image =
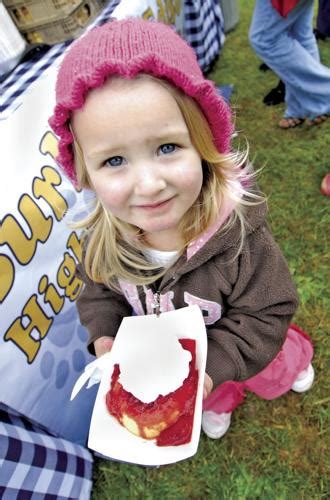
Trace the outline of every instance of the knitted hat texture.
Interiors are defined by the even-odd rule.
[[[210,126],[215,144],[219,152],[224,153],[229,151],[231,134],[233,129],[229,107],[219,94],[213,82],[204,78],[193,49],[169,26],[159,22],[133,18],[121,20],[114,20],[92,30],[71,45],[63,60],[58,73],[56,85],[56,103],[53,114],[48,122],[59,138],[59,153],[57,159],[61,167],[74,184],[77,183],[72,150],[73,137],[69,127],[72,112],[83,107],[88,90],[102,86],[107,78],[115,75],[130,79],[134,78],[138,73],[146,73],[169,81],[195,100],[202,110]]]

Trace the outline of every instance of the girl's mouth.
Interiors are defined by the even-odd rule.
[[[157,202],[140,205],[139,205],[136,207],[142,209],[147,210],[154,210],[163,208],[168,206],[167,205],[175,198],[173,197],[172,197],[165,200]]]

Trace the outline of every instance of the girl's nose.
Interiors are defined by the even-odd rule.
[[[153,196],[166,188],[166,182],[163,176],[159,170],[155,165],[147,165],[149,166],[140,167],[136,173],[135,180],[135,194],[139,196],[149,197]]]

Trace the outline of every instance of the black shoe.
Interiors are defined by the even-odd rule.
[[[281,103],[284,102],[285,98],[285,84],[280,80],[277,86],[274,88],[265,96],[263,100],[264,104],[269,105],[276,105]]]
[[[260,70],[264,72],[267,72],[265,71],[270,70],[269,66],[265,63],[261,63],[263,64],[260,64],[259,69]]]
[[[325,41],[327,37],[326,35],[322,33],[316,28],[313,30],[316,40],[320,40]]]

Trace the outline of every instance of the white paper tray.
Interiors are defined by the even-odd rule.
[[[202,408],[203,391],[207,346],[205,325],[202,314],[198,306],[190,306],[178,310],[162,313],[159,317],[155,315],[135,316],[124,318],[118,332],[111,352],[103,356],[96,361],[96,365],[102,366],[102,376],[92,416],[88,444],[89,448],[107,457],[122,461],[149,466],[155,466],[173,463],[193,456],[197,451],[200,435]],[[176,446],[157,446],[154,440],[148,440],[135,436],[124,428],[108,411],[105,404],[105,398],[110,386],[111,377],[115,363],[120,362],[120,353],[123,347],[129,350],[129,343],[125,344],[125,340],[130,338],[127,332],[133,332],[136,336],[147,330],[152,331],[156,337],[169,332],[178,339],[183,338],[196,339],[196,364],[199,374],[198,386],[195,407],[192,437],[189,443]],[[152,384],[152,379],[146,382]],[[81,385],[78,379],[77,386]],[[166,372],[162,375],[166,378]],[[172,369],[169,365],[168,370]]]

